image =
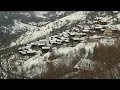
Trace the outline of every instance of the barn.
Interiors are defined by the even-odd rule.
[[[113,32],[111,28],[107,28],[107,30],[106,28],[103,34],[106,35],[110,36],[114,33]]]

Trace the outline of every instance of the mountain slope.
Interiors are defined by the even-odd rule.
[[[34,40],[47,34],[47,32],[49,32],[53,30],[54,29],[58,29],[63,26],[67,24],[71,25],[70,24],[77,22],[75,21],[85,20],[86,16],[86,13],[83,11],[79,11],[77,12],[76,12],[72,14],[67,16],[55,21],[48,24],[44,26],[37,28],[33,29],[36,31],[30,31],[29,33],[29,31],[24,34],[18,39],[17,40],[14,44],[12,42],[12,45],[15,45],[24,44]],[[68,22],[69,20],[69,23]]]
[[[73,13],[75,11],[44,11],[46,12],[42,11],[1,11],[0,14],[0,37],[1,35],[0,42],[0,49],[2,49],[8,47],[9,47],[9,46],[11,42],[16,42],[14,41],[20,37],[20,36],[26,32],[31,31],[36,31],[37,28],[45,25],[58,19]]]

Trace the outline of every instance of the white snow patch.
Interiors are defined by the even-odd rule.
[[[47,12],[49,11],[34,11],[35,15],[40,18],[47,18],[43,15],[45,14],[49,13]]]

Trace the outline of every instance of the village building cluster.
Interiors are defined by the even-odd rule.
[[[27,55],[31,56],[32,54],[32,56],[36,54],[37,50],[40,50],[41,51],[41,55],[46,53],[50,51],[58,49],[60,47],[66,46],[64,47],[72,46],[72,47],[84,40],[83,38],[82,40],[83,37],[89,39],[90,36],[95,35],[106,35],[110,36],[114,34],[115,33],[119,34],[119,30],[116,26],[112,25],[108,25],[112,22],[109,22],[109,20],[106,20],[101,17],[96,17],[98,18],[95,18],[92,25],[90,26],[86,26],[78,25],[77,27],[73,27],[72,30],[67,30],[61,33],[58,33],[52,36],[49,36],[49,33],[47,34],[46,39],[42,40],[40,40],[34,43],[28,44],[24,47],[19,48],[18,50],[21,55]],[[118,19],[115,20],[117,21],[113,20],[113,22],[118,23]]]

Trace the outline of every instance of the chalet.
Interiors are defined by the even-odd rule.
[[[62,45],[62,40],[57,39],[59,40],[56,41],[56,45]]]
[[[69,40],[67,39],[65,40],[64,41],[64,42],[69,43]]]
[[[101,33],[101,31],[102,27],[100,26],[96,26],[94,29],[96,32]]]
[[[92,29],[88,26],[84,27],[84,30],[88,30]]]
[[[101,26],[97,26],[93,28],[96,30],[101,30],[103,28]]]
[[[70,30],[66,30],[66,32],[70,32]]]
[[[69,41],[66,40],[62,42],[63,46],[68,46]]]
[[[21,51],[31,49],[31,45],[26,45],[28,46],[18,48],[18,51]]]
[[[97,21],[93,21],[93,24],[99,24],[101,22]]]
[[[80,42],[80,38],[74,37],[76,38],[71,38],[74,40],[72,41],[79,42]]]
[[[72,31],[75,32],[79,32],[79,28],[77,27],[73,27]]]
[[[31,43],[31,48],[33,49],[37,47],[37,43]]]
[[[103,17],[97,17],[96,16],[95,21],[99,21],[103,19]]]
[[[102,34],[105,30],[106,29],[101,29]]]
[[[107,25],[109,23],[107,21],[103,20],[101,20],[100,23],[100,25]]]
[[[64,41],[65,39],[65,37],[61,37],[61,40]]]
[[[93,22],[94,24],[107,25],[108,23],[107,19],[106,21],[105,18],[101,17],[96,17],[94,21]]]
[[[51,47],[53,45],[51,44],[47,44],[45,45]]]
[[[54,35],[55,38],[59,37],[59,35]]]
[[[57,45],[62,45],[62,42],[56,42]]]
[[[77,33],[76,32],[75,37],[80,37],[78,38],[86,36],[86,33]]]
[[[103,34],[106,35],[111,36],[112,34],[113,33],[111,28],[107,28],[104,32]]]
[[[71,32],[70,35],[70,37],[75,37],[75,32]]]
[[[59,39],[62,37],[60,36],[54,38]]]
[[[42,54],[46,53],[52,48],[48,46],[47,46],[43,46],[42,49]]]
[[[38,47],[41,48],[46,45],[45,44],[45,43],[40,43],[39,42]]]
[[[90,30],[85,29],[81,31],[83,32],[81,33],[84,33],[89,34],[90,32]]]
[[[52,44],[57,41],[55,40],[51,40],[49,41],[51,45]]]

